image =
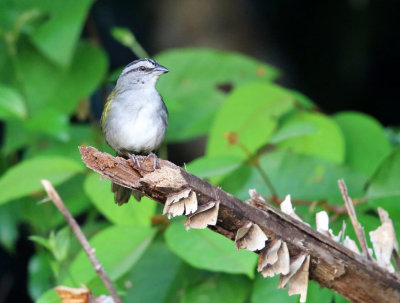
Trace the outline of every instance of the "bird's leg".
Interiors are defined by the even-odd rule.
[[[130,159],[131,159],[133,164],[136,164],[139,169],[141,169],[141,166],[139,160],[138,162],[138,157],[134,154],[129,154]]]
[[[148,158],[153,157],[153,168],[154,170],[160,167],[159,165],[159,161],[157,155],[153,153],[151,153],[145,158],[150,159]]]

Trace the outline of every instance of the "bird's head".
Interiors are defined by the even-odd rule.
[[[159,64],[154,60],[145,58],[146,59],[142,59],[136,60],[127,65],[123,70],[117,81],[117,89],[137,89],[150,87],[154,87],[160,75],[168,72],[169,70]]]

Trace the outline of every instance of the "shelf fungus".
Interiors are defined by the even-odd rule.
[[[398,246],[396,238],[392,221],[389,217],[387,212],[381,208],[378,208],[379,216],[381,220],[382,224],[376,230],[369,232],[371,243],[372,243],[378,265],[384,268],[392,273],[395,272],[393,265],[391,263],[391,259],[393,250],[398,250]]]
[[[258,265],[257,270],[265,277],[272,277],[276,274],[288,274],[289,270],[289,252],[286,243],[280,239],[271,239],[266,245],[264,249],[260,252],[258,261]]]
[[[62,303],[115,303],[112,297],[104,295],[94,296],[91,292],[86,286],[82,285],[82,288],[73,288],[65,286],[58,286],[53,289],[58,293]]]
[[[316,214],[316,225],[317,231],[327,236],[337,242],[339,241],[344,233],[345,229],[345,222],[342,229],[337,236],[333,234],[333,233],[332,229],[329,229],[329,217],[326,211],[321,211]]]
[[[346,235],[343,241],[343,246],[344,246],[354,252],[358,254],[360,254],[360,252],[357,245],[355,241],[348,236]]]
[[[198,208],[196,193],[189,188],[187,188],[179,192],[172,194],[167,197],[165,205],[164,204],[163,214],[168,214],[168,220],[172,217],[184,215],[189,215],[196,212]]]
[[[286,275],[281,275],[279,282],[278,288],[284,288],[288,282],[289,284],[289,291],[288,289],[289,296],[297,294],[300,294],[300,302],[306,302],[307,290],[308,286],[309,270],[310,256],[304,253],[300,253],[290,259],[289,273]]]
[[[308,287],[309,271],[310,256],[308,255],[299,270],[290,278],[289,283],[289,287],[288,292],[289,296],[300,294],[300,302],[302,303],[306,302],[307,292]]]
[[[56,292],[57,292],[63,303],[75,302],[82,303],[88,303],[91,295],[91,291],[85,286],[83,286],[80,288],[73,288],[65,286],[58,286],[54,288]]]
[[[282,212],[287,214],[296,219],[303,222],[303,220],[296,214],[291,202],[291,196],[289,195],[287,195],[284,200],[280,204],[280,208]],[[306,224],[308,225],[307,222]]]
[[[235,243],[237,250],[242,249],[246,249],[251,251],[262,250],[265,246],[265,242],[268,238],[258,225],[248,221],[245,225],[238,229],[236,235],[235,239]]]
[[[196,211],[188,216],[185,224],[187,231],[191,228],[196,229],[203,229],[210,225],[215,225],[217,222],[219,207],[219,201],[212,201],[198,206]]]

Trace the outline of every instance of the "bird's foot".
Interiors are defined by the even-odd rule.
[[[156,154],[152,153],[148,154],[150,155],[147,155],[146,159],[150,159],[148,158],[153,157],[153,168],[154,170],[160,168],[159,161],[159,160]]]
[[[138,156],[134,154],[129,154],[129,156],[132,161],[132,166],[136,165],[137,168],[141,169],[141,165],[138,158],[142,156]]]

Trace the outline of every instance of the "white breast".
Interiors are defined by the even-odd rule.
[[[105,135],[106,140],[111,147],[118,152],[124,153],[128,152],[133,153],[148,153],[158,148],[161,144],[164,138],[166,130],[166,126],[162,116],[166,117],[165,109],[163,102],[159,94],[155,89],[129,91],[115,96],[110,108],[103,130]]]

